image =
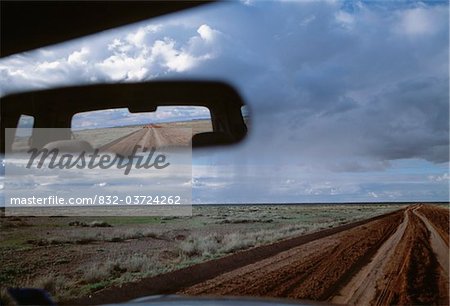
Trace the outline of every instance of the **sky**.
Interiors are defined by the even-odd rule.
[[[223,150],[210,150],[194,153],[192,198],[195,203],[353,202],[416,201],[449,201],[449,9],[447,1],[247,1],[210,5],[104,32],[65,43],[0,59],[0,95],[33,89],[76,84],[186,78],[223,80],[237,88],[251,111],[252,123],[248,137],[243,144]],[[183,116],[204,116],[204,110],[192,108],[181,112],[167,111],[160,114],[162,120]],[[91,115],[78,117],[79,123],[108,121],[108,117],[101,119]],[[123,117],[123,112],[110,112],[111,119]]]

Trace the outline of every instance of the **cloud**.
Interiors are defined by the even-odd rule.
[[[202,63],[215,57],[213,43],[221,33],[207,24],[202,24],[185,30],[187,37],[182,43],[172,37],[178,37],[179,25],[141,24],[135,29],[113,33],[97,41],[88,39],[69,44],[66,48],[60,46],[57,50],[49,51],[44,49],[29,53],[29,56],[13,56],[4,60],[0,61],[0,70],[4,79],[12,80],[12,84],[1,83],[0,94],[4,95],[9,92],[21,91],[39,87],[57,86],[80,83],[122,81],[134,81],[152,78],[166,75],[171,72],[180,73],[188,71]]]
[[[100,63],[97,63],[96,66],[101,73],[115,81],[124,80],[139,80],[143,78],[148,71],[145,67],[146,59],[141,56],[135,58],[127,56],[123,54],[117,54],[109,57]]]
[[[439,12],[439,9],[435,10],[427,7],[417,7],[415,8],[409,9],[399,13],[399,18],[398,23],[395,29],[400,33],[403,33],[409,36],[417,36],[428,35],[433,34],[439,30],[438,23],[436,22],[436,18],[440,19],[445,18],[444,12]]]
[[[48,70],[56,69],[60,67],[60,62],[56,61],[50,62],[45,61],[36,66],[37,70],[45,71]]]
[[[206,41],[212,43],[215,39],[219,32],[213,29],[206,24],[204,24],[200,26],[197,31],[200,35],[201,38]]]
[[[447,182],[450,180],[450,176],[448,172],[441,175],[432,175],[428,177],[431,181],[440,182]]]
[[[154,43],[152,50],[152,56],[155,61],[161,60],[160,65],[164,67],[168,68],[168,71],[182,72],[187,70],[193,67],[196,63],[195,58],[188,53],[181,50],[177,50],[175,47],[175,41],[167,39],[163,41],[159,40]]]
[[[338,11],[335,15],[336,20],[338,23],[340,25],[345,28],[351,28],[353,25],[355,21],[355,19],[353,15],[347,12],[343,11]]]
[[[378,198],[378,195],[374,192],[369,192],[368,195],[374,198]]]
[[[87,59],[89,55],[89,49],[85,47],[82,47],[81,50],[77,51],[75,51],[69,55],[67,59],[67,63],[73,65],[86,65],[87,63]]]

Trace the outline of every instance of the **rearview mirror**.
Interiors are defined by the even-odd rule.
[[[14,135],[5,136],[5,129],[9,128],[7,133],[15,133],[20,117],[24,115],[34,117],[32,130],[48,128],[70,129],[72,124],[72,118],[79,113],[101,110],[107,110],[128,109],[130,113],[155,112],[160,107],[172,106],[177,107],[195,106],[204,107],[208,109],[211,130],[200,131],[192,140],[193,147],[199,146],[204,147],[219,145],[228,145],[240,142],[245,136],[247,132],[247,127],[241,110],[244,105],[243,100],[234,88],[222,82],[204,81],[151,81],[147,82],[112,84],[103,84],[69,87],[29,92],[10,95],[0,99],[0,108],[1,142],[0,153],[11,151]],[[56,133],[51,141],[67,140],[71,137],[70,133]],[[186,119],[186,122],[197,120],[195,117]]]

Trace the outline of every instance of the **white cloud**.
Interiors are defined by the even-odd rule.
[[[147,40],[149,34],[153,34],[157,33],[161,30],[163,29],[163,25],[159,24],[152,24],[150,25],[142,26],[137,29],[137,30],[126,35],[125,40],[129,43],[137,47],[144,48],[145,48],[146,44],[146,38]]]
[[[242,4],[246,6],[250,6],[254,5],[255,0],[240,0]]]
[[[436,18],[436,11],[432,9],[423,7],[418,7],[401,12],[399,17],[399,21],[395,29],[397,33],[404,34],[411,36],[416,36],[427,35],[435,33],[438,29],[438,24]]]
[[[209,26],[206,24],[204,24],[200,26],[197,31],[200,35],[201,38],[207,42],[212,42],[216,39],[215,38],[219,32],[213,29]]]
[[[429,178],[429,180],[436,182],[446,182],[450,180],[450,176],[449,173],[445,173],[441,175],[431,175],[427,178]]]
[[[47,70],[56,69],[61,66],[61,63],[57,61],[55,61],[49,62],[45,61],[43,62],[38,64],[36,68],[36,69],[41,70]]]
[[[121,39],[117,38],[116,38],[107,46],[109,51],[111,51],[114,53],[125,53],[131,50],[132,48],[132,46],[131,45],[124,42]]]
[[[131,43],[138,47],[142,46],[145,42],[145,38],[147,34],[145,27],[140,27],[136,32],[128,34],[126,37],[126,40]]]
[[[175,47],[175,41],[171,39],[166,39],[164,40],[157,40],[152,47],[151,52],[151,56],[156,62],[159,58],[162,60],[161,64],[169,69],[169,71],[183,72],[193,67],[196,63],[196,59],[188,53]]]
[[[148,71],[145,67],[146,59],[142,57],[137,57],[135,58],[129,57],[123,54],[117,54],[109,57],[102,62],[95,65],[101,72],[108,76],[113,80],[138,80],[143,78]]]
[[[87,63],[87,59],[90,52],[88,48],[86,47],[82,47],[81,50],[73,52],[73,53],[68,56],[67,61],[69,64],[74,65],[86,65]]]
[[[205,24],[199,24],[190,26],[175,24],[158,24],[140,25],[132,30],[120,31],[106,39],[97,41],[90,39],[80,45],[75,43],[70,48],[46,49],[38,50],[34,53],[30,52],[30,56],[13,56],[0,63],[1,75],[4,80],[8,78],[9,82],[2,82],[0,94],[4,94],[18,87],[22,90],[39,87],[63,85],[80,82],[84,83],[108,81],[134,81],[151,78],[170,73],[181,73],[186,72],[196,67],[204,61],[215,57],[215,44],[211,44],[220,32]],[[179,26],[186,27],[186,31],[192,34],[182,41],[177,33]]]
[[[374,192],[369,192],[368,194],[369,196],[374,198],[378,198],[378,195]]]
[[[347,12],[343,11],[339,11],[335,14],[335,18],[338,23],[339,24],[343,27],[348,29],[352,28],[355,21],[355,19],[353,15]]]

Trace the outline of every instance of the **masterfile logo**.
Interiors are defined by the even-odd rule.
[[[120,133],[119,128],[98,132],[92,129],[75,134],[59,129],[34,129],[32,135],[25,136],[25,132],[11,131],[4,133],[11,138],[5,140],[12,143],[12,150],[5,155],[4,201],[7,215],[27,214],[40,215],[177,215],[191,215],[192,181],[192,150],[190,140],[184,137],[174,141],[172,135],[192,135],[192,131],[179,131],[175,128],[136,127],[136,130],[128,134]],[[170,133],[161,129],[171,129]],[[67,134],[69,139],[61,138]]]
[[[55,148],[51,150],[45,148],[41,149],[31,149],[27,152],[30,156],[26,167],[29,169],[34,166],[40,170],[46,162],[48,169],[69,169],[73,168],[82,169],[93,169],[97,168],[104,169],[108,169],[115,167],[118,169],[124,169],[124,174],[128,175],[133,167],[137,169],[148,169],[153,168],[159,171],[171,165],[167,160],[167,155],[160,153],[156,153],[155,146],[149,149],[136,144],[133,149],[131,155],[125,156],[118,154],[110,154],[100,153],[99,149],[95,149],[93,153],[82,151],[78,153],[65,153]],[[138,154],[138,151],[145,154]]]

